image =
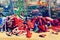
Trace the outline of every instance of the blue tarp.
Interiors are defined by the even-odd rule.
[[[2,17],[1,19],[0,17],[0,26],[4,24],[6,22],[5,18],[6,20],[6,17]]]
[[[2,24],[2,18],[0,18],[0,27]]]

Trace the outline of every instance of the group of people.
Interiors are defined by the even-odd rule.
[[[42,32],[46,32],[50,29],[51,29],[56,32],[59,32],[60,30],[60,19],[53,19],[49,17],[36,16],[35,17],[30,19],[26,21],[23,20],[16,15],[14,14],[15,15],[7,16],[6,19],[6,24],[5,22],[6,28],[6,33],[9,37],[10,36],[13,34],[14,35],[18,35],[16,36],[22,35],[20,34],[26,35],[27,38],[31,38],[32,34],[32,32],[31,31],[39,33]]]

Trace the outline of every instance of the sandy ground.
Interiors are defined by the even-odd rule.
[[[16,35],[8,36],[4,33],[6,32],[0,33],[0,40],[60,40],[60,33],[57,34],[59,35],[52,34],[51,31],[50,32],[40,33],[36,33],[32,32],[32,37],[30,38],[26,38],[25,34],[24,36],[20,35],[22,36],[14,36]],[[39,37],[40,34],[46,34],[46,37],[44,38]]]

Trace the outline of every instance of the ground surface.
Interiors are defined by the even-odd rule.
[[[29,38],[26,38],[25,34],[24,36],[16,36],[14,35],[10,36],[10,37],[5,34],[5,32],[1,33],[0,34],[0,40],[60,40],[60,33],[57,35],[51,33],[51,31],[49,32],[41,33],[37,33],[31,32],[33,33],[31,38],[27,39]],[[40,34],[46,34],[46,37],[44,38],[39,37]]]

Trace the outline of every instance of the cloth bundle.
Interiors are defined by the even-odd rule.
[[[49,28],[50,27],[52,27],[50,29],[54,30],[55,31],[60,31],[60,19],[53,19],[49,17],[46,17],[38,16],[26,21],[22,20],[22,19],[15,15],[11,15],[13,16],[6,17],[6,21],[7,19],[6,24],[6,28],[8,31],[6,32],[8,32],[7,35],[13,34],[16,35],[20,35],[25,33],[25,34],[27,38],[31,38],[32,34],[31,31],[38,32],[47,32]],[[8,30],[8,29],[9,29],[10,30]]]

